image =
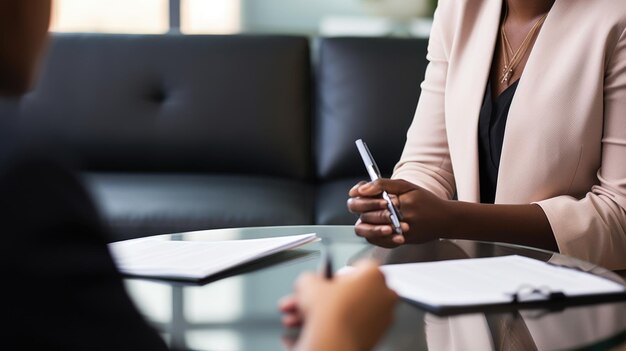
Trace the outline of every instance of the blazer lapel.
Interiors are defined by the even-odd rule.
[[[492,0],[478,1],[464,1],[463,17],[457,29],[453,46],[450,52],[446,99],[446,125],[450,151],[457,187],[457,193],[459,200],[476,202],[480,200],[479,164],[478,157],[478,122],[480,110],[489,76],[499,28],[502,6],[502,0]]]
[[[546,182],[555,175],[543,174],[546,163],[563,163],[564,153],[559,152],[562,130],[569,121],[555,121],[558,116],[573,116],[575,113],[567,113],[555,100],[559,100],[560,93],[567,89],[559,72],[562,67],[557,63],[571,60],[565,55],[570,54],[569,48],[574,47],[576,43],[568,43],[563,36],[562,29],[576,27],[576,22],[570,23],[567,14],[569,4],[565,1],[556,0],[539,33],[521,77],[509,110],[500,162],[496,195],[496,203],[526,203],[549,195],[540,193]],[[528,171],[531,167],[537,176],[531,179]],[[569,74],[574,79],[576,74]],[[572,157],[578,157],[578,153]]]

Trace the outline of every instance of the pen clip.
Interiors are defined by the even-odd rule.
[[[549,287],[545,286],[537,287],[533,287],[529,285],[524,285],[519,287],[517,291],[509,294],[512,299],[512,303],[518,303],[530,301],[559,301],[563,300],[567,297],[563,292],[559,291],[551,291]]]

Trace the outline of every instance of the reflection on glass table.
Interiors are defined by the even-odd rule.
[[[301,272],[317,270],[320,264],[322,243],[312,243],[293,253],[275,256],[251,264],[204,285],[192,285],[174,282],[128,278],[126,282],[129,292],[147,319],[155,326],[174,349],[212,350],[287,350],[289,344],[297,338],[297,331],[282,329],[276,301],[292,291],[293,283]],[[407,302],[402,302],[397,306],[394,324],[378,345],[377,350],[498,350],[609,349],[626,346],[626,303],[617,302],[567,308],[555,311],[533,310],[486,312],[441,317],[430,314]],[[419,262],[474,257],[490,257],[515,254],[546,261],[550,260],[565,265],[576,265],[581,269],[622,281],[617,275],[605,269],[550,252],[512,245],[450,240],[441,240],[419,245],[408,245],[392,250],[373,247],[354,235],[353,226],[294,226],[212,230],[168,235],[169,240],[187,240],[191,241],[245,239],[301,234],[315,232],[322,238],[331,238],[331,248],[333,252],[333,268],[338,269],[360,257],[373,257],[384,263]]]

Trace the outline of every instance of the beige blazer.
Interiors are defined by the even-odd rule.
[[[552,313],[537,317],[537,310],[520,310],[521,319],[528,330],[528,339],[518,338],[514,340],[517,347],[511,349],[544,350],[567,350],[580,349],[582,345],[590,345],[599,344],[601,340],[608,340],[623,332],[622,326],[626,323],[626,316],[622,309],[610,304],[605,304],[582,308],[568,308],[559,313]],[[484,314],[466,314],[448,317],[437,316],[427,313],[424,317],[426,339],[428,350],[449,351],[458,351],[475,350],[488,351],[503,350],[502,345],[494,345],[493,338],[494,330],[491,330]],[[506,317],[508,314],[502,313],[499,317]],[[515,332],[509,331],[510,335]]]
[[[496,204],[538,203],[547,215],[561,252],[614,269],[626,269],[626,3],[621,0],[556,0],[538,36],[525,68],[509,111],[498,177]],[[499,21],[503,0],[439,0],[428,49],[428,66],[414,120],[408,132],[406,145],[393,177],[405,179],[429,190],[443,198],[450,199],[456,193],[460,201],[479,202],[478,120],[499,29]]]

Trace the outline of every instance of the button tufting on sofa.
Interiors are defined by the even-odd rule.
[[[258,36],[241,35],[227,36],[54,34],[36,90],[20,99],[17,135],[26,140],[45,140],[56,145],[76,162],[106,221],[113,230],[113,240],[163,233],[224,227],[312,224],[352,224],[357,219],[346,210],[347,193],[352,184],[367,177],[353,142],[358,138],[366,140],[384,173],[389,175],[402,150],[406,131],[412,119],[426,63],[426,39],[356,38],[310,38],[278,35]],[[15,103],[0,100],[0,112],[15,111]],[[317,51],[311,56],[310,47]]]

